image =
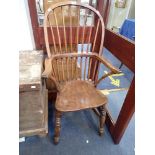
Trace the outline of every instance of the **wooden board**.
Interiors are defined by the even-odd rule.
[[[43,56],[43,52],[41,51],[20,51],[19,54],[19,91],[38,90],[40,89],[41,81],[41,75],[43,68],[42,70]]]

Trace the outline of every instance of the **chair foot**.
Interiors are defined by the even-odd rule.
[[[59,142],[60,137],[55,137],[54,135],[54,143],[56,146]]]
[[[102,136],[103,136],[104,132],[104,126],[106,117],[106,113],[105,106],[100,106],[102,107],[99,107],[100,116],[99,120],[100,118],[99,129],[99,135]]]
[[[54,144],[58,144],[59,142],[60,136],[61,122],[61,114],[62,116],[61,112],[60,112],[56,110],[55,113],[55,125],[54,138]]]
[[[101,128],[99,130],[99,136],[103,136],[104,130],[105,129]]]

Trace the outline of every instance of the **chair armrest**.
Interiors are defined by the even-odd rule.
[[[56,80],[52,75],[52,64],[51,63],[52,59],[50,59],[46,58],[45,61],[45,69],[42,74],[41,77],[46,79],[49,78],[53,81],[56,86],[56,87],[59,92],[60,88],[59,84]]]
[[[43,72],[41,76],[43,77],[41,78],[49,78],[51,76],[52,72],[52,70],[51,59],[46,58],[45,60],[45,64],[44,67],[45,65],[45,70]]]
[[[114,66],[107,60],[102,56],[96,55],[97,59],[108,68],[110,69],[113,74],[117,74],[122,72],[117,68]]]
[[[95,85],[98,85],[102,80],[111,75],[121,73],[121,71],[117,68],[115,67],[108,61],[103,57],[96,55],[97,59],[108,68],[111,70],[111,71],[105,74],[103,74],[103,76],[95,82]]]

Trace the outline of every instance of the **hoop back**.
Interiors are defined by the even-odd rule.
[[[53,54],[72,53],[94,52],[99,53],[100,56],[102,53],[103,45],[105,30],[103,19],[99,12],[94,8],[86,4],[82,4],[78,2],[73,2],[67,1],[69,2],[61,2],[51,5],[45,13],[44,26],[44,31],[45,41],[47,52],[49,59]]]

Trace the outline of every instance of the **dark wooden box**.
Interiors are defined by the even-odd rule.
[[[48,91],[47,91],[45,82],[41,77],[42,70],[43,56],[43,52],[41,51],[20,51],[19,56],[19,136],[22,137],[30,136],[35,135],[42,135],[47,133],[48,131],[48,102]]]

